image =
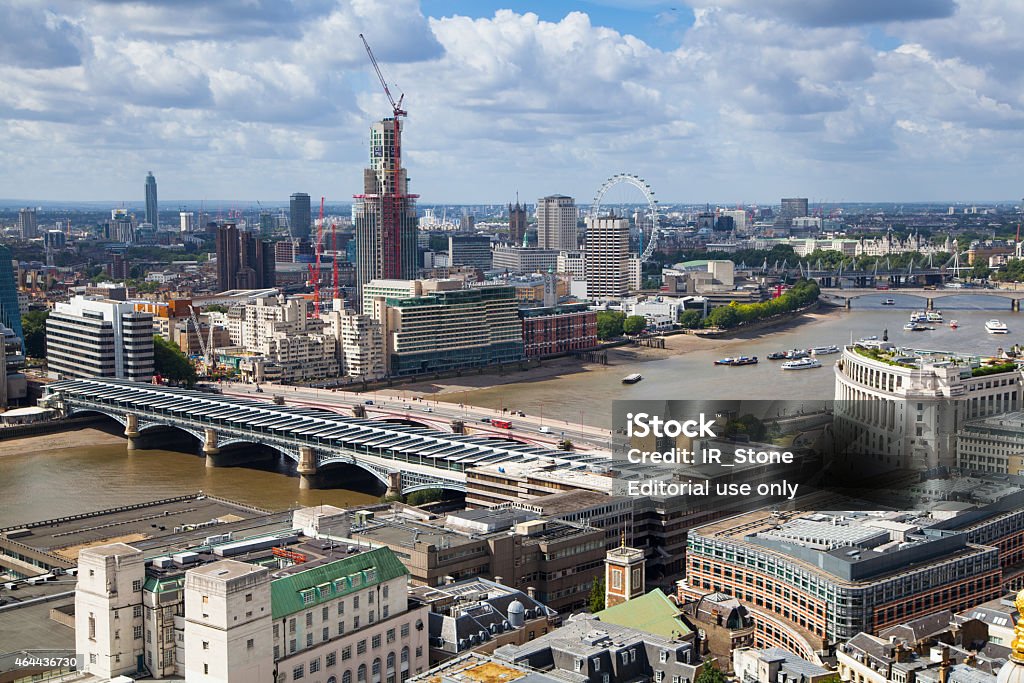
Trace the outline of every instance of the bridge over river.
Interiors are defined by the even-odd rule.
[[[507,463],[552,462],[568,469],[585,469],[608,464],[607,455],[559,451],[510,440],[443,432],[426,428],[343,416],[326,410],[276,404],[176,388],[120,380],[96,378],[58,381],[46,386],[41,404],[59,410],[64,417],[93,412],[108,416],[124,425],[129,449],[136,448],[147,431],[165,427],[183,431],[199,439],[209,467],[227,463],[225,448],[245,444],[269,446],[296,462],[302,488],[316,487],[318,471],[330,465],[345,464],[363,468],[387,486],[389,493],[405,493],[428,488],[443,488],[465,491],[465,468],[486,464]]]
[[[866,296],[883,297],[898,295],[919,297],[922,301],[922,308],[933,309],[942,300],[957,297],[970,297],[983,296],[990,297],[996,302],[1003,300],[1008,310],[1019,311],[1021,302],[1024,298],[1024,290],[969,288],[936,288],[932,289],[916,288],[893,288],[887,289],[865,288],[834,288],[822,287],[821,295],[824,302],[850,307],[853,300]]]

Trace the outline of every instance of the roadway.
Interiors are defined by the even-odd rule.
[[[405,397],[388,390],[359,393],[335,389],[323,389],[270,384],[259,385],[262,392],[257,391],[256,385],[237,383],[220,383],[219,387],[223,395],[270,401],[277,395],[283,396],[286,404],[319,408],[352,416],[354,406],[363,405],[369,419],[404,419],[417,421],[432,427],[455,420],[463,421],[468,433],[502,437],[509,436],[528,443],[555,448],[563,438],[571,441],[576,449],[585,452],[610,452],[611,432],[594,426],[531,415],[520,416],[509,409],[502,410],[416,398]],[[507,419],[512,425],[512,429],[501,429],[482,420],[486,419]],[[549,431],[541,432],[542,426]]]

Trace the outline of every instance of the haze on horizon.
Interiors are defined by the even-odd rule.
[[[227,0],[214,4],[165,0],[54,0],[47,9],[30,0],[14,0],[0,7],[0,196],[45,201],[139,201],[147,170],[157,175],[163,205],[191,197],[263,198],[283,202],[295,190],[344,204],[360,189],[370,123],[391,113],[357,35],[364,32],[408,111],[403,150],[412,188],[424,203],[497,203],[563,192],[586,204],[604,179],[617,172],[634,172],[646,178],[664,202],[695,203],[731,197],[733,202],[774,203],[782,196],[806,196],[820,202],[1002,201],[1022,195],[1017,177],[1024,151],[1024,44],[1012,29],[1024,26],[1024,5],[1008,0],[820,0],[811,4],[795,0],[613,0],[529,2],[397,0],[385,6],[365,0]]]

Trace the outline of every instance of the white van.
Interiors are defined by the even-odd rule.
[[[542,426],[538,429],[540,433],[546,433],[544,434],[550,433],[551,429],[547,426]]]

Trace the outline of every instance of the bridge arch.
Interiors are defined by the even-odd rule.
[[[93,408],[83,408],[71,407],[67,412],[67,417],[87,417],[90,415],[101,415],[115,421],[123,427],[127,425],[127,420],[124,415],[120,415],[112,411],[111,412],[100,410]]]
[[[382,422],[423,428],[426,429],[434,429],[434,427],[426,423],[409,418],[403,418],[389,417],[387,418],[383,418],[378,421]]]

